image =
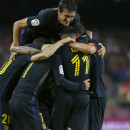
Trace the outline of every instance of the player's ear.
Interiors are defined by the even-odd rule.
[[[57,9],[57,13],[59,14],[60,13],[60,9],[58,7]]]
[[[76,34],[76,39],[80,38],[79,37],[79,34],[77,32]]]

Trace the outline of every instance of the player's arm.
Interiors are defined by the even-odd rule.
[[[57,50],[59,47],[69,42],[74,42],[74,40],[68,37],[66,38],[65,38],[59,41],[54,44],[51,45],[45,49],[46,50],[41,53],[34,55],[31,57],[31,61],[35,61],[42,60],[46,59],[53,55]]]
[[[11,46],[10,51],[13,52],[19,53],[22,54],[28,54],[39,53],[43,52],[41,50],[33,48],[34,47],[22,46]]]
[[[96,46],[93,44],[77,43],[69,43],[69,47],[70,46],[84,53],[91,54],[95,53],[97,50]]]
[[[20,37],[20,32],[22,28],[27,28],[28,27],[27,24],[27,18],[25,18],[20,20],[19,20],[14,23],[13,28],[13,45],[18,46],[20,45],[19,41]]]
[[[52,67],[53,75],[57,86],[62,87],[66,90],[69,91],[74,92],[82,90],[88,90],[90,86],[89,79],[84,81],[85,82],[76,83],[78,82],[73,82],[69,80],[67,80],[64,76],[64,71],[63,69],[61,56],[59,54],[55,54],[53,58],[54,59],[55,59]]]
[[[16,21],[13,26],[13,41],[11,46],[19,46],[20,45],[19,41],[20,37],[20,32],[22,28],[26,28],[27,26],[27,18],[24,18],[24,19]],[[11,54],[10,59],[13,60],[16,58],[14,57],[18,54],[15,52],[11,52]]]
[[[91,40],[93,35],[92,31],[88,30],[86,30],[86,34],[89,35],[89,36]]]

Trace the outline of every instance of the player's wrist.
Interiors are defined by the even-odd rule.
[[[85,90],[86,86],[84,82],[82,82],[81,85],[81,90]]]
[[[13,41],[12,44],[14,46],[20,46],[20,43],[17,41]]]

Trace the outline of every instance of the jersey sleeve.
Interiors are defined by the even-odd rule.
[[[65,78],[64,76],[64,72],[62,62],[61,56],[59,54],[55,54],[54,58],[55,58],[52,68],[53,75],[57,86],[62,87],[66,90],[69,91],[74,92],[82,90],[85,90],[85,84],[83,82],[79,83],[70,81]]]
[[[53,17],[56,11],[54,9],[50,8],[51,9],[45,9],[40,11],[37,16],[31,16],[27,18],[27,23],[28,27],[38,27],[45,26],[49,20]]]
[[[77,39],[77,42],[80,43],[84,43],[88,44],[89,38],[89,36],[85,34],[86,35],[83,35]]]
[[[99,47],[97,43],[97,41],[96,43],[93,39],[91,40],[90,40],[88,44],[91,45],[93,45],[95,47],[96,51],[95,53],[97,53],[98,49],[99,51]]]
[[[89,42],[89,44],[93,43],[94,47],[96,48],[96,52],[101,48],[95,40],[91,39]]]

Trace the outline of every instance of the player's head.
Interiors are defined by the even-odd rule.
[[[61,0],[59,3],[58,10],[57,8],[58,16],[58,21],[65,26],[68,26],[75,16],[76,14],[77,9],[77,5],[75,0]]]
[[[68,26],[64,28],[60,33],[61,39],[68,37],[73,38],[75,41],[76,39],[76,32],[75,28],[71,26]]]
[[[86,33],[86,29],[85,28],[81,23],[77,22],[74,24],[74,27],[79,38],[81,35],[87,34]]]
[[[41,43],[48,44],[49,42],[49,40],[47,38],[43,37],[37,37],[39,38],[35,38],[33,41],[33,43]]]

